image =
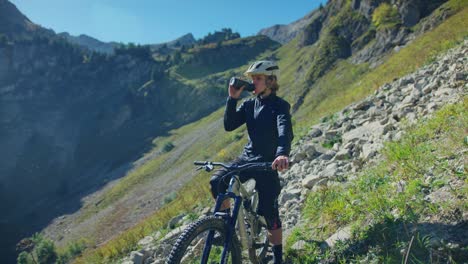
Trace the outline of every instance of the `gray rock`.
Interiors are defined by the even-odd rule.
[[[393,140],[396,141],[400,140],[404,134],[404,133],[403,131],[399,131],[393,136]]]
[[[304,153],[301,149],[301,152],[299,152],[292,156],[291,161],[295,163],[297,163],[303,160],[307,157],[305,151]]]
[[[174,229],[180,222],[185,216],[185,214],[181,214],[173,218],[169,221],[168,226],[170,229]]]
[[[429,84],[422,88],[422,90],[421,90],[423,94],[428,94],[438,86],[437,82],[433,82]]]
[[[325,241],[330,248],[333,248],[335,245],[337,241],[342,241],[349,240],[351,237],[351,227],[349,226],[343,228],[338,230],[336,233],[331,236]]]
[[[396,84],[400,87],[402,87],[415,82],[414,81],[414,80],[412,76],[406,76],[402,78],[401,78],[396,82],[399,84]]]
[[[368,160],[373,157],[377,155],[378,151],[382,148],[382,144],[378,143],[372,143],[374,144],[369,143],[367,143],[362,146],[362,150],[360,156],[363,160]]]
[[[283,191],[280,195],[280,196],[279,200],[280,204],[284,204],[288,201],[294,199],[298,199],[300,195],[302,190],[298,188],[295,189]]]
[[[459,72],[455,73],[454,77],[455,81],[466,81],[467,79],[467,74],[462,72]]]
[[[318,152],[317,151],[313,144],[307,144],[306,146],[305,144],[303,151],[305,154],[308,160],[311,160],[315,158],[321,154]]]
[[[144,248],[148,247],[153,244],[154,240],[155,239],[151,236],[147,236],[145,237],[138,242],[138,245]]]
[[[336,152],[332,150],[329,150],[327,151],[321,155],[320,154],[319,159],[324,160],[331,160],[336,154]]]
[[[358,111],[356,110],[361,110],[365,111],[369,109],[373,104],[372,101],[366,100],[362,100],[364,101],[361,101],[357,103],[356,104],[353,108],[353,110]]]
[[[141,254],[143,253],[136,251],[132,251],[134,252],[131,252],[130,256],[130,260],[131,260],[133,264],[143,264],[144,258],[144,254]]]
[[[322,177],[318,175],[309,175],[305,177],[302,182],[302,186],[306,188],[311,189]]]
[[[384,132],[384,126],[383,126],[377,121],[375,121],[362,126],[352,130],[343,134],[342,137],[343,144],[345,144],[349,142],[358,142],[363,143],[367,141],[371,136],[381,136]]]
[[[333,177],[337,174],[338,170],[338,165],[335,163],[331,163],[321,172],[321,176],[326,177]]]
[[[299,251],[305,249],[305,247],[306,241],[302,240],[300,240],[296,242],[291,246],[291,249]]]
[[[340,131],[336,130],[329,130],[324,133],[324,137],[328,140],[330,140],[334,139],[340,135]]]
[[[421,78],[423,79],[418,80],[414,85],[415,88],[419,90],[420,90],[428,84],[428,79],[426,78]]]
[[[315,127],[309,132],[309,136],[313,138],[321,136],[323,134],[322,130],[316,127]]]
[[[175,238],[181,233],[189,226],[188,225],[184,225],[175,228],[167,234],[165,236],[163,239],[164,240],[170,240]]]
[[[344,148],[337,152],[337,153],[334,158],[337,160],[345,160],[350,159],[352,155],[351,154],[350,150],[345,148]]]

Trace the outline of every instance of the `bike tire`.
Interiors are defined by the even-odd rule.
[[[184,230],[175,243],[167,259],[166,264],[195,263],[199,263],[201,256],[196,256],[197,254],[192,258],[194,249],[192,249],[201,243],[196,241],[202,239],[211,229],[220,235],[223,241],[225,236],[225,224],[224,219],[213,216],[207,216],[191,224],[188,228]],[[234,234],[230,242],[230,251],[229,249],[230,257],[228,263],[237,264],[241,264],[241,253],[240,244],[236,235]],[[212,258],[211,253],[213,250],[209,253]],[[212,263],[211,258],[209,263]],[[218,261],[220,261],[220,255]],[[190,259],[186,258],[190,257]]]
[[[268,231],[264,225],[257,227],[261,230],[260,231],[256,236],[255,244],[248,250],[250,262],[254,264],[259,264],[266,263],[266,258],[269,247]],[[256,221],[255,225],[259,225],[261,224],[257,221]]]
[[[254,245],[250,248],[248,250],[249,259],[251,263],[256,264],[266,263],[266,257],[269,247],[268,231],[265,225],[256,217],[247,217],[251,219],[255,219],[251,224],[252,228],[254,226],[257,231],[256,234],[253,234],[255,238]],[[257,211],[259,201],[258,192],[255,191],[250,198],[250,203],[252,207],[250,211],[246,210],[245,215],[253,214]]]

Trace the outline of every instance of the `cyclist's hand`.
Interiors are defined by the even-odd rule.
[[[280,171],[287,170],[289,166],[289,159],[287,156],[281,155],[282,156],[278,156],[273,162],[272,165],[272,169]]]
[[[230,97],[236,99],[237,99],[241,96],[240,95],[244,88],[244,87],[243,85],[240,89],[236,89],[234,86],[230,85],[229,84],[228,92]]]

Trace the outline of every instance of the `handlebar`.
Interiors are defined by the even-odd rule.
[[[194,165],[202,166],[198,169],[205,169],[205,171],[209,172],[213,170],[215,166],[222,167],[230,171],[234,171],[239,172],[249,169],[257,170],[261,170],[272,171],[273,169],[271,168],[272,164],[272,162],[259,162],[247,163],[240,165],[235,164],[233,165],[229,165],[222,163],[218,162],[202,161],[196,161],[195,160]]]

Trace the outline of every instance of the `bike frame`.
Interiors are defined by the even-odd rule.
[[[231,176],[229,186],[226,193],[221,193],[217,195],[214,211],[214,216],[221,216],[225,221],[227,230],[226,231],[226,236],[224,241],[223,250],[221,258],[221,264],[226,264],[229,251],[230,242],[233,235],[235,235],[235,230],[236,224],[238,224],[239,230],[239,234],[242,247],[247,249],[253,246],[253,240],[252,238],[256,233],[255,227],[251,227],[253,232],[252,231],[250,236],[247,232],[247,227],[245,226],[244,219],[245,216],[243,210],[241,210],[242,201],[246,198],[250,197],[254,192],[254,190],[248,192],[240,181],[237,170],[226,173],[225,178]],[[212,241],[214,237],[214,232],[212,229],[208,234],[205,244],[201,262],[203,264],[207,263],[209,255],[212,245]],[[232,199],[234,204],[232,215],[220,212],[219,211],[223,202],[226,199]],[[261,215],[259,220],[264,224],[266,224],[265,220]],[[201,166],[202,162],[198,162]],[[250,223],[252,219],[248,219]],[[212,163],[215,165],[220,165],[218,164]],[[253,202],[257,204],[257,201]]]

